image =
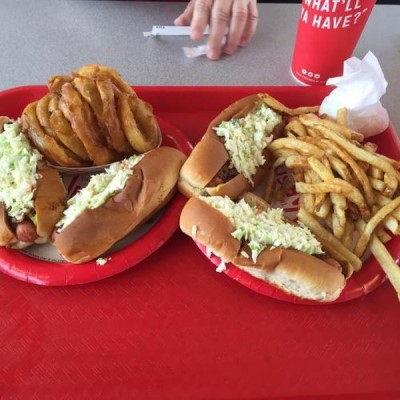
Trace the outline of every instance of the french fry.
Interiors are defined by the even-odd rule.
[[[364,218],[368,218],[370,214],[370,211],[362,195],[359,190],[347,182],[337,178],[331,179],[331,181],[318,184],[296,183],[296,191],[299,193],[310,193],[314,194],[321,193],[336,193],[341,194],[345,197],[350,201],[357,205],[358,208],[363,219]]]
[[[322,139],[320,135],[318,136],[309,136],[299,137],[298,140],[308,143],[309,143],[324,150],[326,154],[333,154],[333,152],[328,149],[321,140]],[[317,130],[310,128],[306,131],[309,133],[313,132],[317,132]]]
[[[313,194],[307,193],[303,193],[305,194],[300,194],[301,203],[302,203],[304,207],[308,212],[313,213],[315,208],[315,197]],[[304,171],[304,182],[307,183],[311,183],[312,181],[309,170],[305,170],[307,171]],[[301,182],[296,179],[296,185]]]
[[[304,174],[308,174],[310,183],[318,184],[318,183],[322,182],[322,180],[316,172],[312,169],[308,169]],[[317,209],[323,204],[327,195],[326,193],[319,193],[314,195],[314,208]]]
[[[381,194],[377,194],[377,204],[382,207],[386,205],[391,202],[391,199]],[[398,208],[394,210],[391,215],[399,221],[400,221],[400,208]]]
[[[365,172],[367,172],[369,170],[370,166],[367,162],[363,161],[358,161],[358,164],[361,169]]]
[[[339,175],[343,177],[342,174],[348,178],[344,179],[353,185],[355,184],[353,178],[349,176],[349,173],[343,162],[347,163],[360,183],[366,196],[367,203],[370,207],[375,202],[374,195],[371,184],[365,172],[357,162],[344,150],[334,142],[330,140],[324,140],[307,137],[301,137],[299,140],[307,142],[323,148],[329,157],[330,157],[334,154],[339,157],[334,162],[333,168],[340,171]]]
[[[284,130],[286,132],[290,132],[296,135],[297,136],[307,136],[307,131],[303,124],[300,122],[298,118],[292,118],[285,127]]]
[[[310,113],[316,113],[318,112],[320,107],[318,106],[311,106],[309,107],[300,107],[293,109],[292,110],[292,115],[298,115]]]
[[[267,106],[279,112],[290,116],[294,116],[306,113],[313,113],[319,111],[319,106],[314,106],[300,107],[293,109],[286,106],[273,97],[266,93],[262,93],[257,95]]]
[[[316,218],[314,217],[304,209],[300,208],[297,216],[299,220],[305,225],[316,235],[318,239],[329,254],[337,260],[345,264],[349,264],[355,271],[359,271],[362,265],[362,261],[343,245],[339,239],[338,239],[320,224]]]
[[[370,166],[368,171],[367,172],[374,178],[378,179],[382,179],[383,177],[383,171],[378,168],[374,166]],[[375,143],[369,142],[367,142],[363,144],[363,148],[367,151],[371,153],[376,153],[377,149],[377,145]]]
[[[379,154],[380,157],[385,160],[393,166],[393,168],[398,169],[396,170],[400,169],[400,160],[395,160],[385,156],[381,154]]]
[[[363,144],[363,148],[367,151],[371,153],[376,153],[378,146],[374,143],[370,142],[366,142]]]
[[[311,194],[328,193],[332,192],[337,193],[342,193],[342,188],[339,186],[334,183],[336,182],[324,182],[320,184],[312,184],[299,182],[297,183],[296,184],[296,191],[299,193],[309,193]]]
[[[378,239],[376,235],[372,235],[370,242],[370,248],[371,252],[374,256],[378,262],[388,278],[391,284],[395,290],[400,301],[400,269],[382,242]],[[366,225],[364,221],[361,220],[357,222],[357,230],[362,231],[366,229]]]
[[[334,236],[341,240],[345,232],[346,222],[347,224],[346,215],[345,211],[347,207],[346,200],[343,196],[336,194],[332,193],[331,196],[334,211],[332,215],[332,227]]]
[[[322,136],[320,132],[318,130],[311,127],[307,127],[307,131],[309,135],[309,137],[321,139],[319,138],[322,138]]]
[[[382,243],[385,243],[391,240],[392,237],[384,230],[385,226],[383,225],[377,228],[374,233],[377,237]],[[356,221],[357,225],[357,229],[360,234],[362,231],[362,230],[361,226],[365,226],[366,225],[365,221],[361,220],[358,220]]]
[[[382,180],[384,175],[383,171],[376,167],[372,166],[371,165],[368,171],[369,175],[373,178],[377,179],[381,179]]]
[[[347,118],[348,112],[347,108],[341,108],[337,111],[336,120],[336,122],[340,125],[345,126],[349,125],[347,123]]]
[[[350,182],[348,183],[352,183],[353,179],[349,170],[345,163],[340,159],[334,156],[330,155],[328,155],[328,159],[330,163],[333,170],[344,180]]]
[[[289,132],[286,133],[286,136],[287,138],[296,139],[297,137],[295,134],[289,131]]]
[[[315,215],[324,220],[327,219],[331,212],[332,208],[332,203],[331,198],[330,196],[326,196],[324,201],[323,202],[320,206],[315,208]]]
[[[382,180],[371,177],[368,177],[370,183],[372,188],[377,191],[383,193],[387,192],[386,191],[386,183],[383,181]]]
[[[384,221],[384,225],[391,233],[395,235],[399,235],[400,234],[400,230],[399,221],[395,218],[392,216],[388,216]]]
[[[273,151],[273,155],[277,158],[282,157],[287,158],[285,157],[300,155],[300,153],[294,149],[287,148],[283,147],[284,148],[279,148]]]
[[[400,206],[400,196],[399,196],[383,207],[369,220],[362,232],[355,248],[355,256],[361,257],[364,253],[367,247],[369,241],[371,237],[375,230],[382,221],[393,211]]]
[[[307,157],[299,155],[292,155],[294,156],[289,156],[285,159],[285,163],[286,167],[290,169],[297,168],[303,168],[307,169],[309,166]]]
[[[291,116],[293,115],[293,110],[283,104],[273,97],[266,93],[262,93],[257,96],[269,107],[281,113]]]
[[[340,239],[344,235],[346,223],[346,216],[345,212],[346,208],[346,200],[344,196],[340,194],[336,193],[331,193],[330,195],[332,202],[334,211],[332,215],[332,226],[333,232],[336,237]],[[315,171],[323,181],[328,182],[332,181],[335,178],[330,168],[325,165],[314,157],[309,157],[308,161],[313,170]]]
[[[383,157],[371,153],[357,146],[339,134],[334,131],[323,126],[319,126],[319,129],[324,136],[328,139],[330,139],[338,144],[344,148],[357,160],[366,162],[383,170],[383,171],[396,176],[396,179],[400,180],[400,173],[397,171],[395,169],[389,161]],[[302,119],[300,120],[304,123]]]
[[[343,236],[341,240],[344,246],[351,251],[352,251],[353,247],[354,235],[355,226],[353,220],[349,219],[346,222],[346,223]]]
[[[333,121],[328,120],[319,118],[317,115],[309,113],[309,114],[300,115],[300,120],[304,125],[312,127],[318,127],[319,130],[322,131],[326,129],[332,131],[334,131],[337,135],[343,139],[347,139],[354,140],[358,142],[362,142],[364,140],[364,136],[362,134],[355,131],[343,125],[341,125]]]
[[[274,169],[274,170],[279,167],[285,164],[287,158],[283,156],[279,157],[277,157],[274,161],[272,165],[272,169]]]
[[[389,173],[385,173],[384,176],[384,181],[386,185],[386,188],[385,193],[388,197],[392,197],[395,193],[397,190],[399,181],[398,181],[394,175]]]
[[[312,144],[301,141],[296,139],[288,138],[279,138],[281,139],[276,139],[270,143],[269,147],[268,147],[270,151],[274,152],[281,149],[290,149],[295,150],[302,154],[307,155],[313,155],[317,157],[323,157],[324,151],[320,148]]]
[[[316,209],[320,209],[325,202],[326,198],[330,196],[325,193],[319,193],[321,194],[316,194],[314,197],[314,208]]]
[[[387,233],[386,234],[385,230],[381,229],[376,234],[376,235],[381,242],[384,243],[385,243],[391,240],[392,237]]]
[[[313,183],[318,183],[322,182],[322,180],[318,173],[312,169],[308,169],[307,172],[310,178],[310,182]],[[312,156],[311,158],[313,158]]]
[[[324,163],[320,161],[316,158],[312,156],[307,159],[309,164],[313,170],[319,177],[322,181],[329,181],[335,178],[332,172]]]
[[[399,267],[394,260],[386,248],[374,234],[371,240],[370,248],[372,253],[375,257],[383,270],[387,276],[391,284],[395,290],[400,301],[400,271]]]
[[[400,212],[400,208],[398,208],[392,212],[384,221],[382,225],[383,226],[378,227],[377,231],[377,235],[380,240],[384,243],[388,241],[393,237],[385,231],[389,231],[394,236],[400,235],[400,222],[394,215],[395,211]],[[380,233],[384,232],[388,238],[385,240],[382,239]]]
[[[353,158],[344,150],[334,142],[328,141],[329,142],[324,142],[326,146],[331,148],[343,161],[349,165],[355,176],[360,183],[363,189],[368,205],[370,206],[375,203],[375,199],[373,191],[371,185],[365,172]]]

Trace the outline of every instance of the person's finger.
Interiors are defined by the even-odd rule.
[[[231,15],[232,4],[232,0],[215,0],[212,8],[210,22],[210,31],[209,38],[207,44],[208,46],[207,57],[213,60],[219,59],[221,52],[223,44],[223,39],[230,21]]]
[[[239,46],[243,47],[247,46],[250,41],[252,38],[256,30],[258,21],[258,11],[257,7],[256,0],[251,0],[249,4],[248,5],[248,12],[247,21],[240,40],[239,45]]]
[[[181,14],[174,20],[174,24],[178,26],[189,26],[191,23],[193,15],[193,12],[195,0],[191,0],[185,9],[182,14]]]
[[[191,36],[192,40],[200,40],[202,37],[205,29],[209,22],[213,6],[213,0],[198,0],[194,2],[193,15],[191,23]]]
[[[244,30],[246,26],[249,11],[248,8],[248,0],[237,0],[233,2],[232,7],[230,26],[226,44],[223,51],[227,54],[233,54],[236,50],[243,35]]]

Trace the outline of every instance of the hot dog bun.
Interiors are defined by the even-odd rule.
[[[270,284],[279,288],[289,294],[302,298],[326,302],[335,300],[341,292],[345,284],[345,278],[339,269],[316,257],[297,250],[278,248],[273,249],[267,248],[262,251],[254,262],[251,257],[244,257],[244,241],[236,239],[231,234],[236,230],[231,221],[220,211],[208,204],[200,198],[192,197],[186,204],[181,214],[180,221],[181,230],[226,262],[230,263],[258,278],[266,281]]]
[[[54,227],[61,217],[66,205],[67,192],[60,175],[58,171],[46,165],[39,167],[40,180],[38,180],[37,189],[35,197],[36,225],[36,229],[39,237],[50,238],[54,230]]]
[[[181,170],[178,185],[178,190],[187,197],[203,195],[217,195],[222,196],[227,195],[233,199],[257,185],[262,179],[270,164],[270,155],[267,148],[262,152],[266,162],[256,168],[256,172],[252,176],[252,183],[240,171],[228,177],[221,182],[217,182],[215,178],[220,172],[222,168],[232,168],[232,161],[228,152],[225,146],[225,140],[216,134],[215,128],[225,121],[242,118],[259,107],[264,104],[260,95],[255,94],[241,99],[237,101],[221,112],[209,125],[206,132],[200,141],[194,148]],[[277,123],[273,129],[271,134],[274,138],[279,137],[282,133],[284,125],[283,121]],[[279,115],[279,111],[275,110]]]
[[[97,258],[110,248],[113,244],[123,238],[148,220],[172,198],[175,193],[179,171],[186,157],[179,150],[168,147],[161,147],[145,154],[143,158],[133,167],[133,173],[128,179],[122,191],[109,198],[99,207],[91,209],[86,209],[60,231],[55,231],[53,235],[53,243],[61,255],[68,261],[74,263],[83,263]]]
[[[50,241],[51,235],[57,222],[62,216],[66,201],[67,192],[58,171],[43,164],[38,169],[39,177],[34,198],[35,223],[27,216],[22,222],[13,222],[8,214],[4,203],[0,202],[0,246],[22,249],[34,244],[42,244]]]
[[[0,192],[0,209],[0,246],[16,248],[23,248],[35,243],[39,244],[49,242],[56,223],[62,216],[65,205],[67,193],[63,182],[59,173],[41,160],[41,156],[31,147],[26,137],[21,133],[19,124],[5,117],[0,117],[3,132],[1,138],[2,142]]]

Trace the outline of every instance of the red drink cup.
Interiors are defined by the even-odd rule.
[[[303,84],[314,85],[324,85],[328,78],[343,75],[343,62],[351,56],[372,10],[377,0],[302,0],[302,5],[291,69],[294,77]]]

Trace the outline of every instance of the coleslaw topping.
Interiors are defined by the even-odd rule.
[[[236,229],[231,233],[233,237],[239,240],[245,240],[251,250],[251,257],[255,263],[259,254],[267,247],[273,248],[280,247],[294,249],[310,254],[324,254],[321,244],[307,227],[300,222],[296,225],[286,222],[283,215],[283,210],[279,208],[272,208],[265,211],[261,211],[245,202],[243,199],[236,203],[228,197],[216,196],[211,196],[207,197],[201,197],[202,200],[225,215]]]
[[[33,218],[34,210],[34,197],[40,175],[37,171],[38,162],[42,159],[42,155],[30,145],[28,138],[21,132],[21,125],[19,121],[4,125],[4,131],[0,135],[0,202],[4,202],[8,215],[17,222],[21,222],[27,215]]]
[[[273,139],[272,132],[277,125],[282,122],[282,116],[263,104],[241,118],[233,118],[228,121],[223,121],[219,126],[214,129],[217,135],[224,138],[224,143],[233,165],[239,173],[243,174],[248,181],[253,184],[252,176],[255,174],[257,168],[265,163],[264,150]]]
[[[79,191],[72,197],[68,200],[64,215],[56,225],[59,232],[74,221],[77,216],[87,209],[94,209],[99,207],[107,201],[110,197],[123,190],[129,177],[133,174],[133,168],[143,157],[143,155],[134,155],[119,162],[112,163],[103,173],[91,176],[88,185]]]

